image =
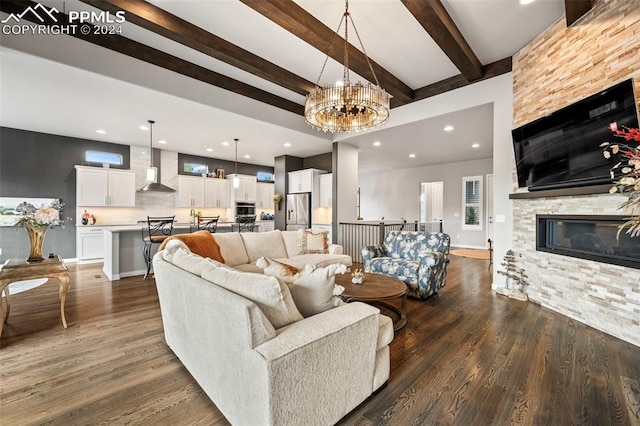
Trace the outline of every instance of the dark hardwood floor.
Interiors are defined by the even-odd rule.
[[[510,300],[491,292],[487,261],[452,256],[446,287],[427,301],[407,300],[407,326],[398,332],[391,346],[391,375],[388,385],[339,422],[345,425],[507,425],[640,425],[640,348],[624,342],[534,304]],[[154,282],[135,277],[109,283],[101,272],[101,265],[71,266],[72,286],[65,305],[69,329],[63,329],[60,321],[57,280],[12,297],[11,314],[0,341],[0,425],[58,424],[65,425],[122,424],[190,425],[229,424],[164,343],[159,307]]]

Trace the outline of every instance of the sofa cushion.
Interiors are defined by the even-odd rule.
[[[389,345],[394,338],[394,334],[393,323],[390,317],[385,315],[381,314],[379,318],[379,327],[377,345],[377,350]]]
[[[287,252],[287,256],[280,256],[283,257],[292,257],[301,254],[301,239],[303,230],[298,231],[281,231],[281,235]],[[265,257],[270,257],[274,258],[278,256],[269,255]]]
[[[329,245],[328,236],[328,231],[316,232],[309,229],[305,229],[302,234],[301,245],[301,254],[327,254]]]
[[[399,259],[387,257],[380,257],[378,258],[373,258],[370,263],[370,270],[367,272],[382,274],[392,276],[408,284],[417,284],[418,280],[418,273],[420,262],[404,259]]]
[[[234,266],[249,263],[249,258],[246,251],[243,239],[239,232],[232,232],[228,233],[216,233],[215,238],[220,247],[221,253],[225,260],[224,263],[230,266]]]
[[[266,256],[273,257],[287,257],[287,252],[279,229],[274,231],[264,232],[240,233],[245,245],[246,251],[250,261],[246,263],[255,262],[258,258]]]
[[[163,243],[159,246],[158,250],[163,250],[169,242],[176,239],[181,241],[188,247],[190,251],[203,257],[207,257],[220,262],[224,263],[224,258],[221,253],[220,247],[210,232],[205,230],[201,230],[190,234],[183,234],[173,235],[166,238]]]
[[[257,265],[263,267],[265,274],[275,276],[288,283],[291,294],[298,309],[305,318],[325,311],[339,305],[340,299],[335,297],[334,293],[335,283],[335,273],[343,273],[347,270],[345,265],[331,265],[327,267],[317,268],[307,265],[301,269],[288,266],[280,262],[267,258],[262,258],[257,261]]]
[[[286,284],[273,277],[261,274],[247,273],[221,267],[210,267],[203,270],[202,277],[230,291],[253,301],[262,311],[275,329],[282,327],[302,319],[302,315],[298,311]]]

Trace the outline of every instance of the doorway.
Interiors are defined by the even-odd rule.
[[[443,181],[438,181],[436,182],[421,182],[420,203],[420,222],[424,222],[443,221]]]

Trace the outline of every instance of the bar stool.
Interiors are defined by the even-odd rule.
[[[142,238],[144,243],[143,254],[147,269],[143,279],[146,279],[150,272],[152,264],[152,256],[151,249],[154,244],[160,244],[167,238],[172,235],[175,216],[157,217],[147,216],[147,227],[142,229]]]
[[[238,215],[236,218],[236,223],[232,224],[232,232],[254,232],[256,217],[256,215]]]
[[[202,230],[206,230],[212,233],[216,233],[217,229],[217,226],[220,216],[211,216],[213,217],[200,216],[196,222],[196,226],[192,227],[195,231]]]

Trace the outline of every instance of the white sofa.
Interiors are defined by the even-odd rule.
[[[393,327],[390,319],[371,306],[357,302],[346,304],[303,319],[297,311],[285,284],[275,278],[261,274],[241,272],[218,263],[178,249],[173,256],[168,249],[159,252],[153,257],[153,262],[166,342],[206,393],[230,422],[235,425],[332,425],[360,404],[387,381],[389,376],[389,344],[393,338]],[[261,297],[276,290],[280,295],[274,299],[285,312],[274,317],[273,309],[242,295],[246,291],[260,291]],[[259,290],[266,280],[273,285],[268,292]],[[292,322],[282,327],[283,320]]]
[[[301,268],[306,264],[322,267],[332,264],[340,263],[349,267],[353,264],[351,257],[344,254],[342,246],[333,244],[329,245],[327,254],[302,254],[301,231],[284,231],[276,230],[267,232],[225,233],[218,233],[214,234],[215,239],[219,246],[226,265],[245,272],[256,272],[261,273],[262,269],[256,266],[256,261],[261,257],[266,257]]]

